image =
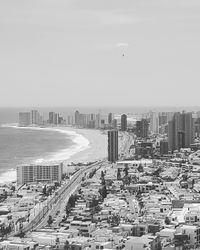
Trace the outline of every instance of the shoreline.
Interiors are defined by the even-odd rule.
[[[70,127],[61,126],[59,127],[20,127],[15,124],[3,124],[2,127],[8,127],[16,129],[27,129],[45,131],[55,131],[62,134],[67,136],[67,139],[71,139],[74,144],[67,148],[57,151],[50,155],[46,159],[40,158],[39,154],[37,159],[32,162],[32,164],[37,164],[45,162],[63,162],[64,167],[63,170],[64,173],[74,171],[75,166],[68,166],[68,164],[72,163],[85,163],[93,161],[98,160],[105,157],[107,153],[107,137],[98,130],[81,129]],[[13,182],[16,181],[16,169],[12,168],[4,172],[0,175],[0,184]],[[10,177],[8,181],[4,181],[8,175]]]

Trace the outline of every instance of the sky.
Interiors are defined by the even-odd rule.
[[[200,106],[200,0],[194,0],[16,0],[0,0],[0,107],[37,106],[148,106]]]

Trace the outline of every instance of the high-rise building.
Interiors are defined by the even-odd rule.
[[[19,126],[29,126],[31,123],[30,112],[19,112]]]
[[[195,121],[195,132],[196,136],[198,136],[199,138],[200,134],[200,118],[198,117]]]
[[[67,125],[73,125],[73,120],[74,122],[73,116],[69,116],[71,115],[67,116]]]
[[[159,120],[157,112],[152,112],[151,110],[150,115],[150,132],[155,134],[159,133]]]
[[[23,165],[17,166],[17,185],[22,185],[26,183],[37,182],[50,182],[48,183],[56,182],[60,182],[62,179],[63,169],[63,165],[62,163],[60,164],[49,164],[29,165]]]
[[[194,120],[192,116],[192,113],[187,113],[183,112],[183,113],[176,112],[173,117],[172,120],[169,121],[168,126],[168,135],[169,151],[178,150],[181,148],[185,148],[190,147],[190,146],[194,141]]]
[[[49,120],[49,124],[54,125],[62,124],[66,121],[60,116],[58,115],[60,114],[53,112],[49,112],[49,118],[48,122]]]
[[[159,114],[159,126],[167,124],[168,120],[168,117],[166,112],[162,112],[160,113]]]
[[[109,113],[108,116],[108,124],[111,125],[112,123],[113,117],[112,113]]]
[[[38,110],[31,110],[31,124],[35,125],[39,125],[40,118],[40,114],[39,114]]]
[[[55,113],[54,118],[54,125],[58,125],[59,123],[59,114],[57,113]]]
[[[97,129],[101,127],[101,114],[99,113],[97,114],[96,115],[95,124],[95,128],[97,128]]]
[[[78,126],[80,125],[80,115],[79,111],[76,111],[75,114],[75,125]]]
[[[55,113],[53,112],[49,112],[49,124],[54,124],[54,119]]]
[[[117,119],[113,119],[112,121],[112,125],[113,129],[117,129]]]
[[[108,131],[108,161],[112,162],[116,162],[118,159],[118,131],[116,130],[112,130]]]
[[[121,115],[121,129],[122,131],[126,131],[127,129],[127,116],[128,115],[125,114]]]
[[[168,154],[168,141],[166,140],[161,140],[160,143],[160,154],[163,155]]]
[[[143,119],[139,121],[136,121],[136,133],[137,137],[143,138],[147,138],[148,137],[149,125],[148,121],[147,119]]]
[[[95,114],[91,113],[89,116],[87,124],[88,129],[89,128],[93,128],[91,129],[95,128]]]

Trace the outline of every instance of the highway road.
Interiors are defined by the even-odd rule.
[[[36,215],[36,217],[31,220],[28,224],[23,227],[22,231],[25,233],[45,227],[47,224],[48,219],[50,215],[54,218],[55,218],[58,211],[61,213],[65,210],[65,206],[71,194],[73,194],[79,186],[81,182],[82,177],[83,177],[93,169],[95,168],[97,169],[101,167],[103,163],[106,163],[107,161],[106,159],[102,159],[102,160],[88,166],[83,167],[75,173],[71,179],[66,182],[63,186],[54,193],[51,199],[49,199],[46,205],[42,207],[41,211]],[[127,153],[131,144],[133,139],[130,135],[126,135],[126,139],[123,142],[120,148],[121,153],[122,152]],[[19,234],[19,232],[14,232],[9,235],[9,236],[13,236]]]
[[[37,230],[46,226],[48,219],[51,214],[52,218],[54,218],[55,217],[57,212],[62,208],[62,210],[64,209],[65,205],[69,198],[72,193],[74,193],[78,186],[80,185],[82,177],[93,169],[96,168],[100,168],[101,166],[106,160],[101,160],[91,165],[84,167],[83,167],[74,174],[72,178],[57,191],[55,193],[51,199],[46,206],[44,206],[35,218],[31,221],[23,228],[23,232],[26,233],[29,231]],[[15,235],[19,233],[20,232],[16,232]]]

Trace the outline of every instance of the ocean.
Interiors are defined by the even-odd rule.
[[[25,163],[39,163],[43,161],[64,161],[68,159],[70,163],[70,157],[88,148],[90,143],[85,137],[73,131],[69,131],[58,128],[53,129],[37,128],[34,129],[18,128],[12,124],[18,123],[18,113],[21,111],[29,111],[37,108],[0,108],[0,183],[8,182],[12,180],[16,180],[16,166]],[[99,112],[105,113],[112,112],[116,114],[127,113],[141,113],[148,112],[150,108],[141,107],[105,107],[101,110],[96,107],[92,108],[52,108],[38,108],[38,109],[41,114],[43,114],[47,118],[49,111],[54,111],[60,113],[64,117],[74,114],[75,110],[85,113],[95,113]],[[175,111],[176,109],[171,107],[160,110],[158,111]],[[194,110],[200,110],[197,106]],[[189,110],[188,108],[184,110]]]
[[[89,144],[89,141],[81,135],[73,131],[69,131],[58,128],[18,128],[16,125],[18,121],[18,109],[2,109],[1,107],[0,112],[0,183],[10,182],[16,180],[16,166],[21,164],[38,163],[46,161],[63,161],[70,158],[73,155],[87,148]]]

